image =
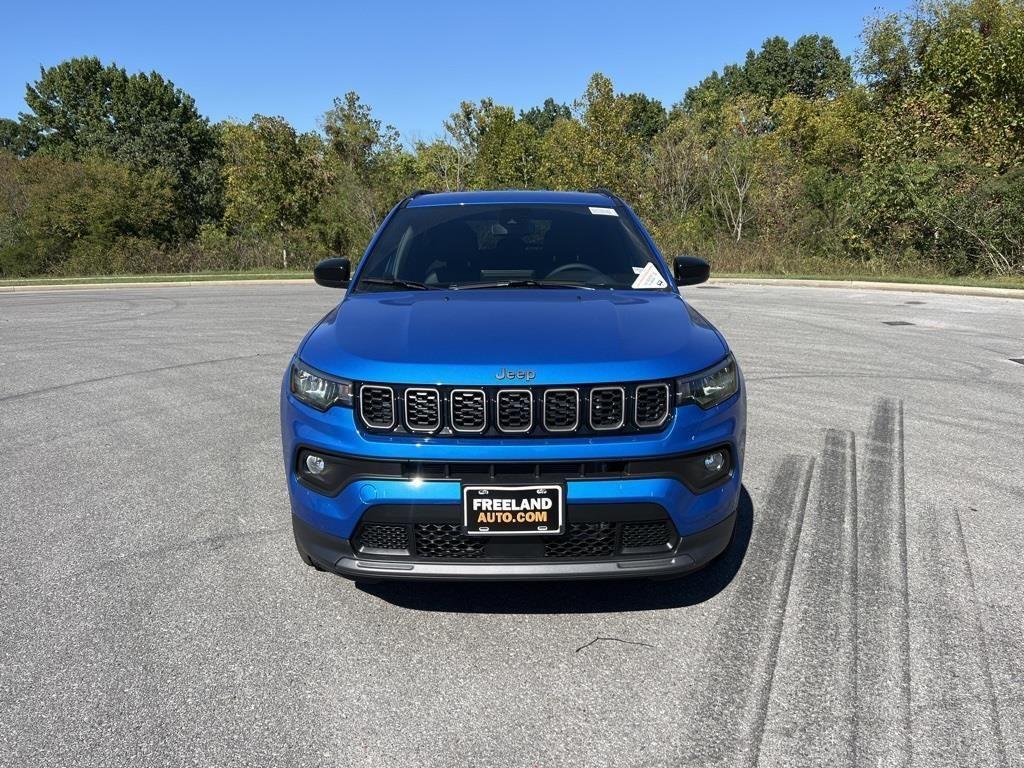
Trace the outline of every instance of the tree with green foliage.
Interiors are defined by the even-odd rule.
[[[316,134],[298,134],[283,118],[255,115],[248,124],[225,123],[221,136],[224,157],[225,201],[224,225],[232,232],[261,235],[278,235],[303,226],[317,202],[324,183],[322,142]]]
[[[282,119],[257,116],[246,123],[208,124],[187,95],[157,73],[133,74],[91,58],[73,59],[44,70],[27,91],[28,110],[17,119],[0,119],[0,270],[3,274],[279,264],[283,247],[302,265],[330,252],[357,257],[389,209],[414,187],[451,190],[503,187],[612,188],[638,210],[666,252],[700,252],[732,269],[940,272],[944,274],[1024,275],[1024,5],[1019,0],[929,0],[906,12],[867,21],[854,82],[851,63],[828,36],[809,34],[791,43],[776,35],[688,90],[670,112],[644,93],[619,93],[605,75],[595,73],[571,108],[551,98],[521,112],[488,98],[460,102],[437,138],[407,147],[354,92],[335,100],[317,133],[299,134]]]
[[[210,167],[217,164],[217,142],[207,120],[198,113],[193,98],[155,72],[130,74],[113,64],[104,66],[97,58],[74,58],[50,68],[41,68],[40,78],[26,89],[26,104],[31,111],[21,117],[26,130],[39,152],[70,160],[100,157],[121,163],[140,173],[161,169],[175,192],[179,231],[186,237],[194,233],[201,222],[219,216],[219,171]]]
[[[16,224],[0,227],[8,231],[0,238],[0,272],[7,275],[27,275],[47,272],[61,274],[98,274],[122,271],[149,271],[150,254],[174,232],[175,200],[165,172],[161,169],[140,173],[112,161],[94,158],[74,162],[37,154],[25,160],[8,160],[0,166],[0,175],[10,175],[17,187],[17,195],[8,198],[5,214],[0,212],[0,220],[14,216]]]
[[[568,120],[572,118],[570,106],[557,102],[549,96],[540,107],[533,107],[528,110],[520,112],[520,119],[533,128],[537,135],[541,137],[551,129],[558,120]]]
[[[370,106],[365,104],[355,92],[349,92],[342,98],[336,98],[331,109],[323,116],[323,126],[326,137],[325,169],[328,176],[327,188],[315,217],[318,238],[334,252],[355,255],[370,238],[392,205],[406,193],[415,173],[414,160],[402,147],[397,130],[374,117]]]
[[[716,71],[685,93],[682,109],[692,114],[718,112],[728,100],[750,95],[758,97],[769,110],[776,100],[790,93],[810,99],[836,97],[853,86],[852,67],[849,59],[842,57],[831,37],[816,35],[803,35],[791,46],[784,38],[777,36],[766,39],[759,51],[749,50],[743,65],[726,65],[721,76]]]

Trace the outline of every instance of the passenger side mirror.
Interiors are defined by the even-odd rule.
[[[343,258],[329,258],[321,261],[314,266],[314,280],[319,285],[332,288],[348,288],[350,279],[350,262]]]
[[[705,260],[692,256],[677,256],[674,260],[674,276],[678,285],[695,285],[708,281],[710,274],[710,266]]]

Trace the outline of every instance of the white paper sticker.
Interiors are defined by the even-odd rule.
[[[631,287],[634,289],[657,289],[666,287],[667,283],[662,276],[653,262],[649,262],[635,280]]]
[[[644,271],[644,267],[639,267],[635,266],[631,268],[636,276],[640,274]]]
[[[589,207],[590,212],[597,215],[618,216],[618,214],[616,210],[612,208],[602,207]]]

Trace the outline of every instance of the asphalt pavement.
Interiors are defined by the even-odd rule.
[[[687,290],[687,297],[728,335],[750,388],[748,455],[738,541],[730,556],[702,573],[674,582],[357,585],[303,566],[293,550],[279,439],[278,390],[283,371],[300,338],[339,296],[311,285],[215,286],[0,294],[0,766],[927,766],[1023,766],[1024,757],[1024,361],[1024,314],[1024,302],[1007,299],[822,288],[719,284]]]

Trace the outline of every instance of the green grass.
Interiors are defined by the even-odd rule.
[[[79,285],[120,283],[191,282],[222,280],[237,281],[259,279],[310,279],[313,273],[309,270],[296,271],[292,270],[259,270],[228,272],[217,271],[188,273],[71,277],[41,277],[0,279],[0,287],[7,286],[53,285],[72,284]]]
[[[788,274],[757,272],[713,272],[711,277],[730,278],[784,279],[801,280],[858,281],[890,283],[950,285],[956,286],[1006,288],[1024,290],[1024,278],[1002,277],[956,277],[929,275],[828,274]]]

